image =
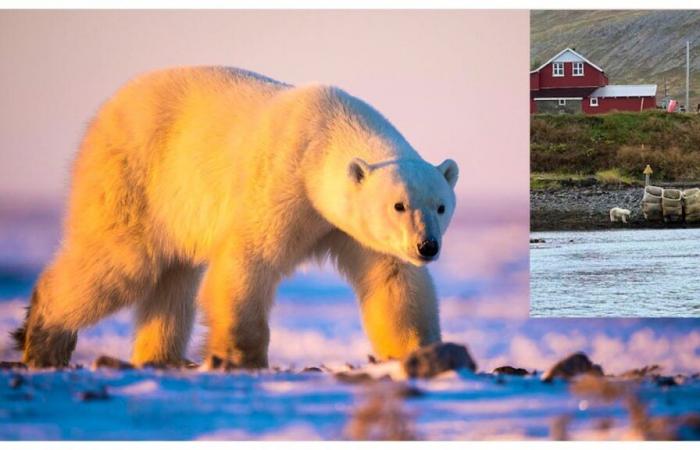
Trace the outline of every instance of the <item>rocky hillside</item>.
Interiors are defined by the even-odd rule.
[[[664,96],[665,81],[668,88],[668,94],[684,103],[685,95],[685,41],[691,40],[691,106],[700,103],[700,10],[696,11],[573,11],[531,11],[531,66],[537,67],[566,47],[573,48],[604,69],[609,76],[611,84],[658,84],[658,101]]]

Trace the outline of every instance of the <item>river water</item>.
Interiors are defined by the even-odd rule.
[[[538,238],[546,242],[530,245],[530,308],[532,317],[700,317],[700,229],[665,229],[661,230],[622,230],[574,232],[543,232],[531,233],[531,239]]]

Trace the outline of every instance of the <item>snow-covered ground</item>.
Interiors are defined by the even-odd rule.
[[[464,372],[447,374],[435,380],[409,382],[423,393],[419,396],[389,398],[378,403],[395,407],[385,415],[406,424],[408,436],[425,439],[545,438],[566,432],[573,438],[630,438],[628,409],[621,398],[607,403],[574,395],[565,382],[541,383],[537,377],[487,376],[497,366],[507,365],[542,371],[573,351],[584,351],[610,375],[652,364],[662,365],[662,373],[691,375],[700,371],[700,319],[528,319],[528,232],[526,220],[492,220],[469,226],[457,219],[446,238],[442,260],[430,267],[439,289],[444,340],[466,344],[479,367],[476,375]],[[0,372],[0,439],[337,439],[352,437],[377,396],[387,395],[391,388],[339,381],[332,373],[300,372],[306,366],[341,368],[346,364],[365,366],[371,348],[364,335],[352,291],[330,269],[309,266],[281,286],[272,318],[270,363],[282,371],[227,374],[146,370],[129,372],[79,370],[58,372]],[[20,323],[33,280],[60,238],[54,215],[6,213],[0,215],[0,360],[18,360],[19,354],[13,350],[7,333]],[[130,311],[125,311],[82,333],[72,362],[88,366],[98,355],[105,354],[128,360],[131,342]],[[700,412],[700,380],[688,378],[679,386],[661,387],[649,381],[636,388],[652,416]],[[203,328],[196,328],[189,356],[196,361]],[[85,391],[104,392],[107,398],[82,400]]]

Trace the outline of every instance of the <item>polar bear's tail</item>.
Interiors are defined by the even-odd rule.
[[[23,351],[26,341],[26,327],[27,319],[26,317],[21,327],[14,330],[10,334],[15,343],[14,349],[18,351]],[[27,317],[29,313],[27,310]],[[29,307],[26,308],[28,311]]]
[[[15,343],[14,349],[18,351],[24,351],[26,343],[27,328],[27,324],[29,320],[31,309],[31,305],[35,303],[37,294],[36,287],[32,294],[30,305],[25,308],[26,311],[24,320],[21,326],[10,333],[11,336]]]

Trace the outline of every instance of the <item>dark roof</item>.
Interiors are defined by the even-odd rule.
[[[530,99],[539,98],[563,98],[580,97],[584,98],[588,96],[599,87],[587,87],[583,88],[555,88],[535,90],[530,91]]]

